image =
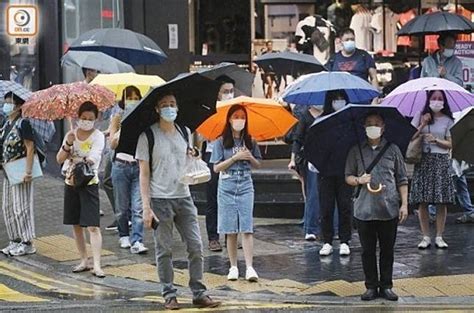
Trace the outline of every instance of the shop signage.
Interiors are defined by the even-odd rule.
[[[457,41],[455,48],[455,55],[459,57],[463,64],[463,73],[462,71],[464,85],[474,85],[474,41]]]

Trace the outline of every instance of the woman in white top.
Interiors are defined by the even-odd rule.
[[[447,248],[448,246],[442,237],[445,225],[447,212],[447,204],[455,204],[455,189],[453,180],[451,175],[450,156],[450,149],[452,148],[450,128],[453,124],[453,118],[444,92],[440,90],[427,91],[427,101],[424,110],[414,117],[412,123],[418,130],[413,139],[422,136],[422,157],[421,162],[415,165],[409,199],[410,204],[419,205],[419,219],[423,237],[422,241],[418,244],[418,249],[427,249],[431,244],[429,223],[428,204],[437,205],[436,232],[435,244],[437,248]]]
[[[90,102],[85,102],[79,107],[78,116],[77,129],[73,129],[66,135],[62,146],[57,155],[57,163],[63,164],[63,172],[66,176],[65,183],[64,206],[64,225],[73,225],[75,241],[82,261],[72,269],[76,273],[86,271],[91,269],[88,263],[85,239],[84,228],[89,231],[93,258],[93,269],[92,274],[100,278],[105,277],[100,261],[102,244],[102,238],[100,230],[99,183],[98,174],[98,170],[105,142],[104,135],[98,130],[93,127],[98,116],[98,109],[96,105]],[[85,186],[76,186],[73,173],[75,165],[81,162],[87,162],[91,167],[95,175]]]

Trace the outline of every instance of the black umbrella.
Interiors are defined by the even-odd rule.
[[[143,98],[135,109],[125,116],[122,122],[122,128],[117,152],[123,152],[134,155],[139,135],[149,127],[158,121],[158,116],[155,109],[159,95],[171,92],[176,96],[179,109],[177,123],[183,126],[187,126],[193,131],[203,122],[209,117],[216,112],[215,107],[220,84],[214,80],[204,77],[196,73],[181,76],[153,89]]]
[[[267,53],[260,56],[254,61],[267,72],[273,72],[280,75],[291,75],[295,77],[304,74],[320,72],[326,70],[326,69],[314,56],[306,54],[290,52],[277,52],[273,53]]]
[[[231,78],[235,81],[235,88],[241,93],[237,95],[241,95],[252,96],[252,87],[255,75],[251,73],[246,70],[241,68],[234,63],[224,62],[207,69],[203,69],[199,71],[199,75],[200,74],[211,79],[215,79],[221,75],[225,75]]]
[[[153,40],[146,36],[126,29],[109,28],[103,29],[94,29],[80,35],[71,45],[69,50],[86,51],[99,51],[116,58],[126,63],[133,65],[140,65],[161,64],[166,60],[167,56],[157,44]]]
[[[461,15],[445,12],[433,12],[435,13],[424,14],[413,19],[403,26],[397,33],[398,36],[421,35],[439,34],[444,32],[461,33],[470,33],[474,32],[474,24],[465,17]]]
[[[401,114],[396,108],[377,105],[349,105],[344,108],[317,121],[310,129],[305,145],[305,153],[308,160],[324,175],[329,172],[339,169],[343,173],[348,152],[355,145],[366,141],[366,137],[364,127],[364,120],[367,114],[374,112],[383,116],[385,120],[385,127],[384,136],[388,141],[397,145],[404,154],[411,139],[417,130]],[[362,158],[363,166],[368,166]]]

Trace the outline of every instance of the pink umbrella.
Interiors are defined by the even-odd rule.
[[[82,82],[75,82],[77,83],[61,84],[55,85],[49,88],[35,92],[22,107],[22,113],[24,117],[28,117],[46,120],[57,120],[65,118],[76,118],[78,110],[81,104],[87,101],[94,103],[101,112],[113,106],[115,99],[115,94],[106,88],[99,85],[92,85]]]
[[[474,105],[474,96],[462,87],[448,80],[440,78],[418,78],[420,79],[411,80],[399,86],[386,96],[381,105],[396,107],[404,116],[413,116],[424,109],[427,98],[427,91],[434,90],[443,90],[446,95],[448,104],[452,112],[456,112],[461,111],[468,107]]]

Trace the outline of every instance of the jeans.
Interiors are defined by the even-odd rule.
[[[211,171],[211,181],[207,182],[206,191],[207,202],[206,211],[206,228],[209,241],[219,240],[219,236],[217,232],[218,209],[217,208],[217,198],[218,186],[219,174],[214,172],[213,163],[209,163],[211,153],[207,152],[203,155],[203,159],[207,164]]]
[[[393,283],[392,279],[394,258],[394,247],[396,238],[398,222],[398,218],[386,221],[365,221],[357,220],[357,226],[362,249],[362,261],[365,278],[365,285],[367,289],[374,289],[378,288],[385,289],[389,289],[393,287]],[[377,268],[377,239],[380,247],[380,257],[379,262],[380,280],[379,278]]]
[[[136,242],[142,242],[143,240],[144,227],[143,218],[143,209],[140,192],[139,179],[139,168],[138,163],[123,163],[119,161],[113,162],[112,177],[114,189],[114,194],[116,210],[116,216],[118,223],[119,237],[129,236],[130,234],[128,223],[130,214],[131,214],[132,230],[132,234],[130,240],[132,245]]]
[[[318,185],[318,174],[307,169],[306,168],[305,175],[305,181],[306,199],[304,212],[304,228],[305,234],[310,234],[319,235],[320,231],[320,203]]]
[[[337,207],[339,228],[338,233],[341,243],[348,243],[351,238],[352,203],[351,197],[352,195],[352,188],[346,184],[344,177],[328,176],[319,176],[319,188],[321,212],[321,225],[324,243],[332,244],[334,233],[334,228],[333,224],[334,220],[335,204],[337,204]]]
[[[104,190],[111,205],[114,214],[116,213],[115,204],[115,202],[113,190],[112,177],[111,178],[112,172],[112,160],[114,153],[113,151],[105,155],[104,158],[105,158],[103,162],[105,163],[104,168],[103,178],[101,180],[101,186]]]
[[[454,180],[456,189],[456,199],[466,215],[470,215],[474,214],[474,205],[472,204],[468,187],[466,176],[462,175],[461,177],[455,176]],[[436,205],[430,205],[428,207],[430,215],[436,215]]]
[[[194,299],[199,299],[205,296],[206,288],[202,282],[203,278],[203,259],[202,244],[199,225],[197,217],[197,210],[190,196],[186,198],[172,199],[152,199],[152,206],[155,214],[159,220],[159,224],[157,228],[154,232],[155,249],[157,269],[160,281],[163,285],[162,294],[165,300],[176,296],[177,289],[173,286],[174,277],[172,253],[173,241],[173,226],[175,225],[186,245],[188,254],[189,286],[192,291]]]

